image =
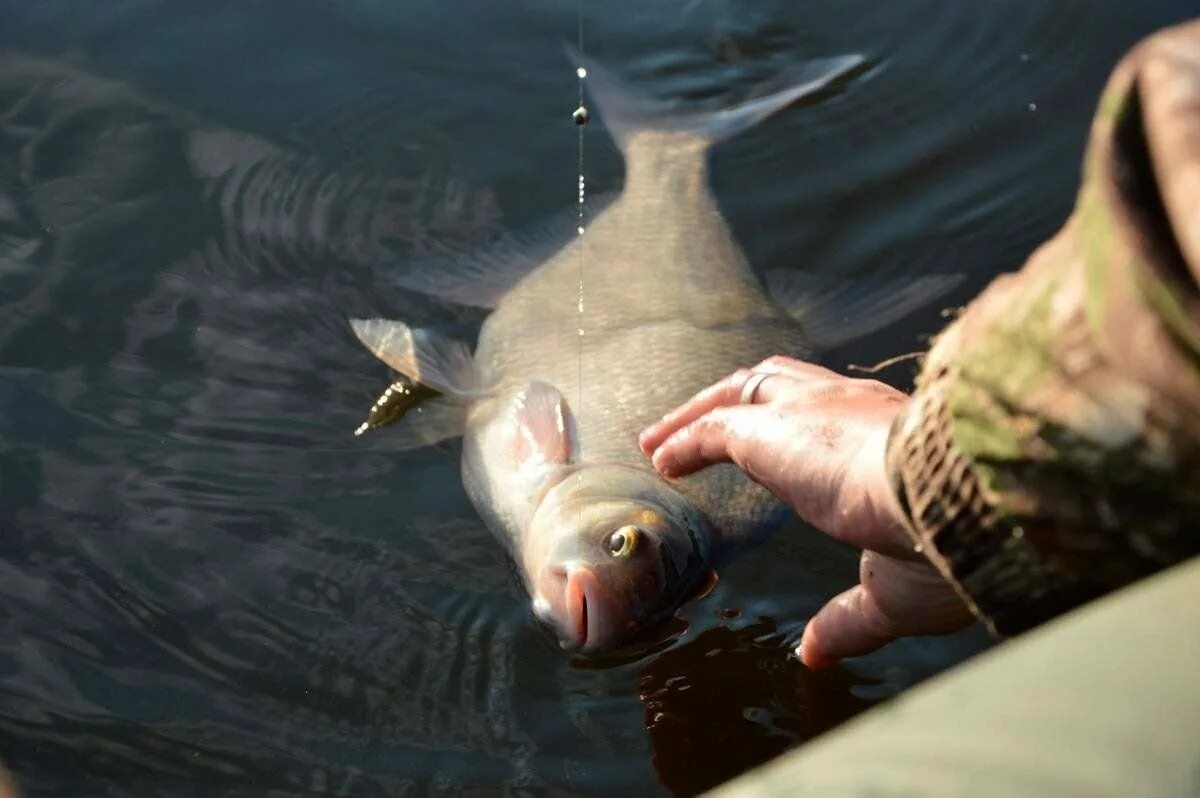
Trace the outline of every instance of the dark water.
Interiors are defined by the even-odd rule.
[[[350,435],[389,374],[352,340],[344,318],[376,312],[420,323],[478,324],[478,316],[398,290],[388,278],[445,247],[470,247],[571,203],[575,189],[574,75],[559,46],[576,31],[573,2],[230,0],[9,1],[0,6],[0,706],[0,754],[32,795],[632,795],[694,792],[812,736],[979,648],[978,637],[902,643],[831,673],[809,674],[785,654],[814,608],[854,578],[853,558],[794,528],[726,571],[716,592],[685,609],[667,646],[633,661],[595,664],[568,659],[542,637],[501,552],[464,500],[453,447],[394,454],[385,432],[357,440]],[[919,262],[969,275],[950,303],[965,298],[1051,233],[1070,209],[1088,119],[1103,80],[1122,51],[1146,32],[1195,11],[1193,2],[797,3],[675,0],[584,4],[586,48],[653,93],[701,97],[749,85],[809,56],[862,51],[872,66],[844,91],[785,114],[720,150],[714,167],[719,196],[755,265],[865,276]],[[836,367],[912,350],[940,323],[935,307],[828,359]],[[618,186],[621,165],[599,124],[587,128],[585,172],[593,189]],[[888,372],[901,385],[912,376],[907,366]]]

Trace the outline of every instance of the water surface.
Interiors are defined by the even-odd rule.
[[[813,675],[786,655],[813,610],[854,578],[854,557],[795,527],[726,571],[713,594],[686,608],[664,647],[634,660],[588,664],[562,655],[535,627],[509,563],[464,499],[453,444],[404,454],[389,450],[388,435],[350,436],[390,375],[352,339],[344,318],[373,313],[472,330],[480,316],[402,291],[388,278],[449,248],[469,249],[571,204],[576,186],[575,77],[560,44],[576,34],[576,3],[490,2],[45,0],[6,4],[0,15],[0,659],[0,752],[32,796],[690,794],[811,737],[978,649],[977,637],[902,643],[841,669]],[[1190,2],[988,2],[621,2],[584,4],[585,48],[651,93],[702,99],[745,88],[808,57],[861,51],[870,66],[845,88],[787,112],[717,151],[713,181],[754,266],[863,278],[932,269],[964,272],[967,279],[946,305],[963,300],[1053,232],[1071,207],[1090,111],[1117,57],[1141,35],[1194,11]],[[915,349],[942,323],[936,306],[826,359],[837,368]],[[618,187],[621,163],[599,123],[585,130],[585,171],[592,191]],[[886,373],[901,386],[912,378],[907,365]]]

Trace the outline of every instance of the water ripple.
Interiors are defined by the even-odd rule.
[[[806,739],[979,648],[977,638],[904,643],[822,676],[807,673],[785,654],[813,610],[854,577],[854,555],[797,527],[727,570],[713,594],[684,608],[669,637],[637,654],[584,666],[559,652],[535,626],[511,564],[465,502],[453,445],[395,454],[385,433],[356,440],[351,432],[389,375],[348,333],[347,315],[380,314],[472,334],[479,315],[400,291],[390,275],[433,254],[470,248],[572,197],[575,181],[574,78],[557,45],[574,27],[575,5],[537,0],[518,12],[489,0],[325,3],[204,5],[129,0],[30,4],[7,14],[0,41],[0,633],[0,749],[30,795],[533,795],[690,794]],[[1060,222],[1071,202],[1087,118],[1112,61],[1139,35],[1188,11],[1180,2],[1118,3],[1101,15],[1082,2],[894,5],[686,0],[656,5],[627,0],[588,10],[588,50],[659,95],[706,97],[746,87],[805,57],[855,50],[871,64],[851,85],[721,148],[713,167],[719,195],[757,267],[789,266],[848,275],[951,268],[968,272],[967,292],[1019,260]],[[619,164],[589,127],[588,187],[616,184]],[[937,327],[931,315],[862,350],[861,361]]]

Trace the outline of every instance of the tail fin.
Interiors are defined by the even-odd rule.
[[[733,137],[801,98],[825,88],[862,65],[866,59],[857,54],[818,59],[805,62],[772,80],[753,97],[733,106],[721,108],[683,108],[677,103],[648,97],[631,87],[606,68],[567,45],[568,55],[587,71],[586,84],[610,133],[623,151],[634,134],[647,129],[690,134],[711,144]]]

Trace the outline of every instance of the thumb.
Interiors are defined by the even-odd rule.
[[[944,634],[965,628],[975,621],[974,617],[953,588],[928,561],[901,560],[868,551],[863,554],[860,564],[860,584],[835,597],[816,614],[806,627],[800,646],[800,655],[804,664],[812,668],[827,667],[844,658],[867,654],[902,636]]]
[[[825,605],[810,621],[805,629],[797,652],[803,664],[814,670],[833,666],[842,659],[870,653],[900,636],[894,624],[883,614],[872,597],[861,584],[839,595]]]

